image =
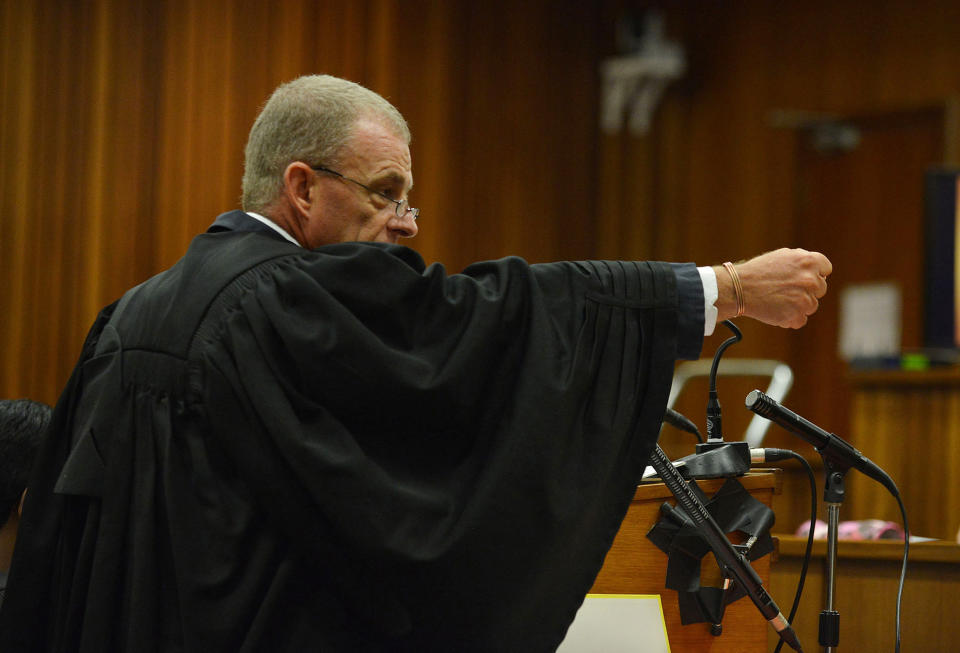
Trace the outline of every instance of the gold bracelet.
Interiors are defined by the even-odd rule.
[[[737,310],[736,317],[739,317],[743,315],[745,310],[743,291],[739,275],[733,263],[728,261],[723,263],[723,267],[728,271],[732,279],[737,303]]]

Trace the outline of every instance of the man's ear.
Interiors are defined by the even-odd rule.
[[[312,191],[312,186],[315,175],[314,171],[306,164],[298,160],[289,164],[286,168],[283,175],[284,193],[298,215],[305,217],[309,214],[312,203],[315,199],[315,195]]]

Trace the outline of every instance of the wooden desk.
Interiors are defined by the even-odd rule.
[[[834,606],[840,614],[839,651],[893,651],[895,642],[895,620],[896,598],[903,551],[902,541],[841,541],[838,545],[838,556]],[[950,542],[911,543],[907,575],[902,602],[901,625],[901,650],[922,653],[953,653],[960,649],[957,641],[956,622],[960,609],[960,545]],[[793,625],[806,651],[818,651],[818,616],[824,607],[827,586],[826,565],[826,540],[814,542],[814,550],[801,604]],[[774,556],[769,587],[785,615],[789,612],[799,577],[806,538],[778,536],[778,551]],[[776,645],[776,638],[771,634],[768,638],[769,651]]]
[[[727,607],[723,622],[723,634],[718,637],[710,636],[708,624],[700,623],[685,626],[681,625],[676,591],[665,589],[667,557],[646,538],[647,531],[659,520],[659,507],[665,501],[675,504],[670,491],[661,483],[649,483],[640,486],[590,593],[615,594],[660,594],[671,650],[681,653],[746,653],[766,651],[768,624],[748,598],[743,598]],[[769,506],[775,492],[779,491],[779,472],[767,471],[750,474],[738,480],[756,498]],[[769,577],[770,556],[766,556],[752,564],[765,583]],[[722,480],[697,482],[709,497],[723,484]],[[793,598],[791,594],[782,598],[774,595],[782,609]],[[709,554],[704,558],[706,566],[717,567],[713,557]]]

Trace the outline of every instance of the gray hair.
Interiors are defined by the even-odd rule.
[[[409,143],[410,131],[400,112],[382,96],[356,83],[328,75],[310,75],[301,77],[279,86],[270,97],[252,126],[245,151],[245,163],[242,187],[242,205],[244,210],[261,212],[278,198],[282,190],[284,171],[291,162],[300,161],[313,165],[336,165],[336,155],[351,135],[355,123],[361,118],[371,118],[380,121]]]

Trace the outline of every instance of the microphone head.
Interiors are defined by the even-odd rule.
[[[773,401],[761,391],[756,389],[747,394],[745,401],[745,406],[750,410],[764,417],[770,417],[770,409]]]

